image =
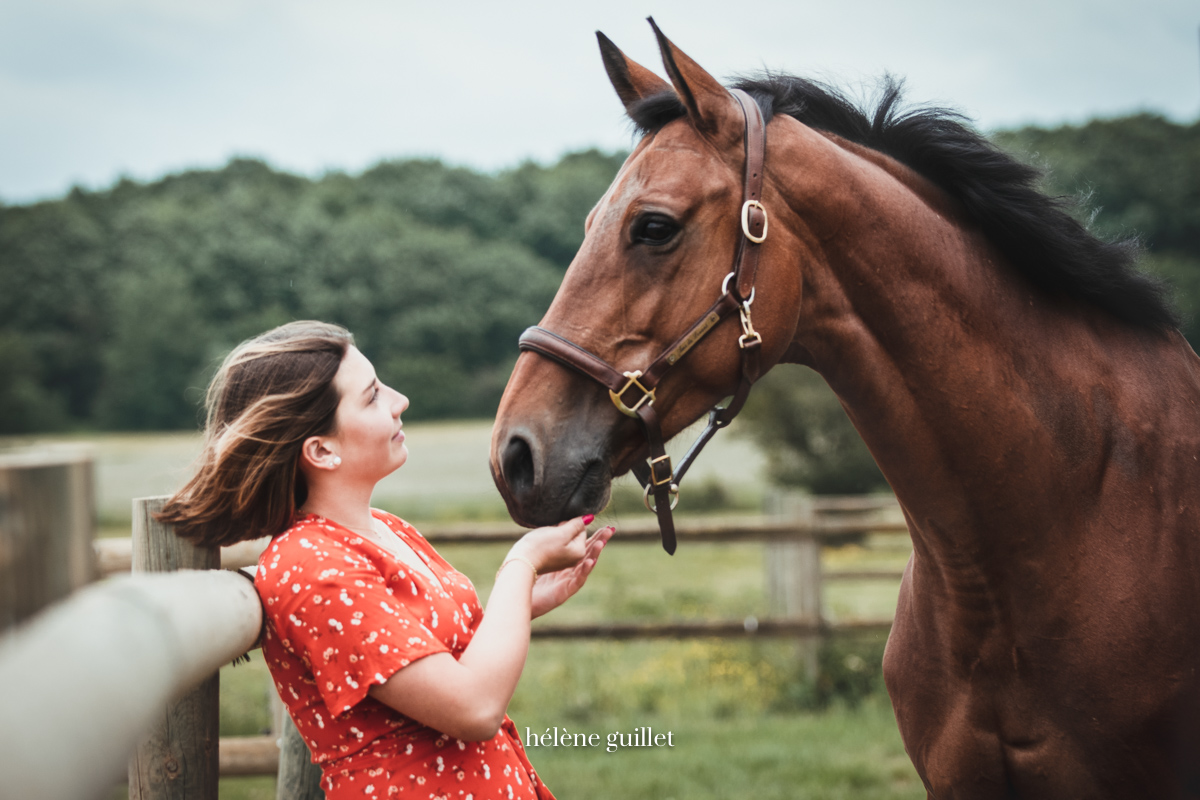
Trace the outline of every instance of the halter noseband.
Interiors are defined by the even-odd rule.
[[[673,554],[677,544],[671,511],[678,501],[679,483],[700,451],[720,428],[727,427],[743,406],[754,383],[760,375],[761,336],[754,330],[750,316],[760,245],[767,237],[768,219],[761,197],[766,128],[756,102],[746,93],[735,88],[731,92],[741,108],[745,121],[745,166],[740,236],[731,271],[723,281],[721,295],[706,313],[644,370],[621,372],[597,356],[553,332],[537,326],[529,327],[519,338],[519,349],[535,351],[608,387],[611,399],[621,413],[641,420],[649,447],[649,459],[631,468],[644,488],[644,499],[648,508],[656,513],[666,553]],[[654,408],[656,388],[670,368],[724,319],[738,313],[743,330],[738,342],[741,354],[741,381],[728,405],[712,407],[706,427],[674,470],[665,449],[659,418]]]

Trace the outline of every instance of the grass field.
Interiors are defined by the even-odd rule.
[[[409,459],[404,467],[378,484],[373,503],[413,521],[480,519],[499,520],[508,518],[503,502],[494,487],[487,464],[491,425],[487,420],[406,424]],[[180,487],[191,474],[202,444],[198,433],[60,435],[52,437],[0,437],[0,448],[35,446],[82,448],[92,454],[96,468],[96,500],[102,536],[128,536],[132,498],[169,494]],[[683,508],[761,509],[764,490],[762,456],[750,440],[741,435],[736,424],[715,438],[690,471]],[[629,478],[618,481],[616,509],[641,508],[640,493]],[[685,450],[693,431],[686,431],[670,444],[669,451],[676,457]]]
[[[557,727],[572,733],[598,734],[603,747],[528,747],[533,763],[560,800],[606,800],[610,798],[715,800],[726,798],[924,798],[924,792],[902,748],[886,697],[876,692],[854,707],[839,701],[821,711],[797,710],[780,701],[789,682],[796,680],[793,647],[786,642],[738,643],[696,639],[684,642],[536,642],[510,712],[523,737]],[[257,734],[268,724],[266,667],[258,660],[222,671],[223,735]],[[608,736],[646,726],[673,734],[673,747],[619,749],[608,752]],[[273,799],[274,781],[266,777],[222,780],[223,800]]]
[[[879,690],[878,663],[882,638],[839,641],[823,661],[852,692],[820,691],[803,675],[794,643],[786,641],[535,641],[510,712],[522,732],[557,728],[602,735],[646,726],[673,733],[674,747],[629,749],[530,747],[531,759],[559,798],[606,798],[917,798],[925,794],[903,751],[886,698]],[[616,542],[609,547],[587,587],[548,620],[555,623],[764,616],[764,547],[752,543],[684,547],[670,558],[657,546]],[[410,425],[410,463],[377,491],[375,503],[415,520],[505,518],[485,465],[489,425],[482,423]],[[132,497],[168,493],[184,480],[200,444],[195,434],[95,436],[83,441],[96,455],[99,510],[107,535],[126,535]],[[692,473],[689,498],[700,511],[760,508],[762,458],[747,440],[734,436],[718,439]],[[269,727],[269,676],[257,653],[250,664],[222,669],[222,735],[259,734]],[[894,611],[896,584],[877,582],[827,582],[824,601],[827,616],[834,619],[888,616]],[[907,541],[886,538],[825,552],[828,566],[841,569],[899,567],[908,556]],[[443,546],[446,557],[472,578],[485,598],[505,546]],[[273,778],[222,780],[223,800],[274,799]],[[640,503],[626,486],[600,520],[620,526]]]

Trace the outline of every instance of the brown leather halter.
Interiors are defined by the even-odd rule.
[[[672,555],[677,547],[672,512],[678,499],[679,484],[697,455],[719,429],[727,427],[745,403],[752,385],[760,375],[761,336],[754,330],[750,317],[760,246],[767,236],[768,220],[761,198],[766,125],[755,101],[743,91],[735,89],[730,91],[741,107],[745,120],[745,155],[744,189],[740,220],[742,233],[733,260],[732,269],[721,287],[722,294],[707,312],[644,370],[620,372],[604,360],[555,333],[538,326],[529,327],[519,338],[519,349],[535,351],[606,386],[616,407],[623,413],[642,421],[649,448],[649,460],[632,468],[643,488],[646,505],[657,514],[664,550]],[[669,369],[716,326],[737,311],[744,331],[738,340],[741,353],[741,379],[729,404],[710,409],[708,424],[674,470],[665,449],[659,418],[654,408],[655,390]]]

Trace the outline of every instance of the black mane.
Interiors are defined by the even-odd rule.
[[[885,154],[910,167],[951,195],[1013,266],[1035,284],[1047,292],[1082,299],[1135,326],[1161,330],[1180,325],[1163,284],[1136,269],[1139,247],[1136,240],[1102,241],[1068,213],[1073,203],[1067,198],[1051,198],[1037,189],[1042,171],[1018,162],[973,129],[962,115],[940,108],[901,109],[901,85],[889,77],[883,82],[880,100],[871,114],[833,88],[806,79],[777,75],[736,80],[733,85],[754,97],[768,123],[775,114],[786,114],[813,128],[823,130]],[[674,92],[665,92],[635,103],[628,112],[638,131],[648,134],[687,113]]]

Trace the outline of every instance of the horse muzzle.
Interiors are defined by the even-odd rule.
[[[552,525],[577,516],[602,511],[610,496],[612,474],[609,457],[603,446],[611,431],[607,429],[592,431],[586,420],[572,419],[553,420],[540,415],[535,421],[499,417],[494,431],[489,463],[494,481],[514,521],[526,527]]]

